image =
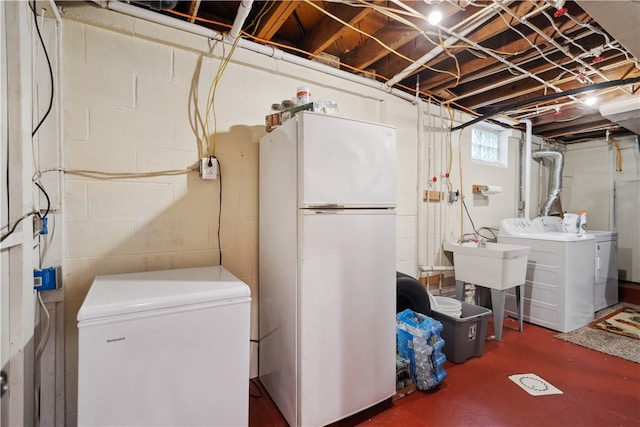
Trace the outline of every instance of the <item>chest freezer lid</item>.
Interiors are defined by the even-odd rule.
[[[111,316],[141,312],[164,308],[211,302],[228,301],[239,299],[250,299],[250,290],[248,286],[224,268],[219,266],[204,267],[99,276],[96,277],[76,317],[79,322]]]

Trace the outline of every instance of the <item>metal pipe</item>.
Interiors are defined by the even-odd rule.
[[[537,150],[532,153],[532,157],[537,160],[547,158],[552,159],[552,166],[550,171],[549,184],[550,188],[548,196],[540,210],[540,216],[549,216],[552,207],[557,200],[562,190],[562,177],[564,158],[563,154],[561,152],[554,150],[540,149],[542,150]]]

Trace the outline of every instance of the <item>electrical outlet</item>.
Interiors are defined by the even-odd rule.
[[[200,160],[199,174],[200,178],[207,180],[213,180],[217,179],[218,175],[218,162],[217,158],[213,157],[205,157]]]

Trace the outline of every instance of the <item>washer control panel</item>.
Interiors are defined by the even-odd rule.
[[[541,232],[559,232],[563,231],[562,226],[562,219],[559,217],[545,216],[540,217],[536,217],[531,221],[535,229]]]
[[[534,226],[531,220],[527,218],[506,218],[501,221],[501,225],[500,234],[516,236],[520,235],[533,233],[537,231]]]

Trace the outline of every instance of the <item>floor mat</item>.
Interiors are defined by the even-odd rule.
[[[610,333],[604,330],[586,325],[576,330],[566,333],[559,333],[555,337],[561,340],[578,345],[610,355],[618,357],[638,363],[640,363],[640,340],[621,335]],[[595,313],[595,319],[601,319],[608,315],[625,307],[631,307],[640,310],[640,305],[631,304],[626,303],[619,303],[601,310]]]
[[[531,395],[536,396],[558,394],[563,394],[563,392],[535,374],[530,373],[528,374],[519,374],[508,376],[511,380]]]
[[[616,334],[638,339],[640,339],[640,310],[632,307],[625,306],[604,317],[589,324],[590,327],[599,329]]]

